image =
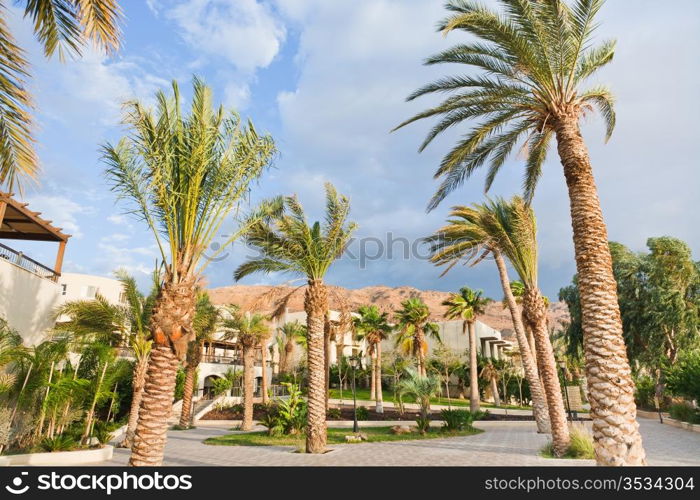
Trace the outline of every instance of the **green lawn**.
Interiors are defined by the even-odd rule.
[[[436,397],[431,399],[432,404],[448,406],[449,405],[461,407],[469,407],[469,400],[449,399],[442,397]],[[358,401],[370,401],[370,390],[367,388],[361,388],[356,390]],[[384,402],[393,402],[393,391],[385,389],[383,393]],[[352,390],[344,390],[342,395],[344,402],[352,402]],[[498,408],[531,410],[531,407],[523,407],[515,405],[503,405]],[[330,389],[330,397],[333,399],[340,399],[340,391],[337,389]],[[408,396],[403,398],[405,403],[414,403],[416,398]],[[485,408],[494,408],[495,406],[491,403],[485,402],[481,402],[481,406]]]
[[[205,444],[231,446],[290,446],[303,447],[305,439],[303,435],[289,436],[269,436],[266,431],[253,432],[227,435],[209,438],[204,441]],[[394,434],[390,432],[391,427],[386,426],[382,427],[361,427],[359,431],[368,437],[367,442],[418,440],[473,435],[484,431],[474,428],[468,430],[449,432],[435,428],[423,435],[416,432],[409,434]],[[346,444],[345,436],[353,434],[351,428],[328,428],[328,444]]]

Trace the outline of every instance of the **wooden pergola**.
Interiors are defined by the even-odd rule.
[[[0,192],[0,239],[6,239],[40,241],[59,242],[54,268],[51,269],[7,247],[3,248],[14,253],[18,260],[18,266],[28,267],[22,263],[29,263],[33,267],[38,266],[44,270],[53,272],[55,278],[60,276],[67,240],[72,236],[62,232],[62,228],[54,227],[50,220],[46,220],[40,217],[41,212],[35,212],[29,209],[27,203],[22,203],[13,198],[13,193]]]

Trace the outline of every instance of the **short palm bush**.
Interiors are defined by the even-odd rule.
[[[263,415],[259,420],[260,424],[267,428],[269,435],[294,435],[302,433],[306,424],[307,412],[307,405],[297,384],[282,384],[288,386],[289,398],[282,400],[276,405],[268,405]]]
[[[71,436],[67,434],[62,434],[56,436],[52,438],[46,438],[41,441],[40,445],[43,450],[48,452],[67,451],[71,450],[77,447],[77,441]]]
[[[444,422],[443,429],[449,431],[459,431],[472,428],[472,424],[475,416],[469,411],[460,409],[443,409],[441,412],[441,417]]]
[[[367,420],[369,420],[369,410],[367,407],[361,406],[357,406],[356,411],[357,419],[362,421]]]
[[[397,390],[399,397],[403,397],[407,395],[413,395],[420,406],[420,416],[416,421],[420,432],[424,433],[429,430],[430,422],[430,400],[439,393],[441,387],[440,380],[433,375],[425,376],[421,376],[416,370],[407,370],[407,376],[401,380],[397,386]]]

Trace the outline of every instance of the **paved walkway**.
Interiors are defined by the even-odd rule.
[[[164,465],[177,466],[197,466],[212,465],[235,466],[308,465],[385,466],[437,466],[441,465],[462,466],[469,465],[524,466],[594,465],[592,460],[562,460],[546,459],[538,456],[538,450],[547,442],[547,436],[535,434],[533,422],[480,421],[474,424],[486,432],[472,436],[414,441],[333,445],[333,451],[322,455],[312,455],[293,453],[293,447],[209,446],[201,442],[208,437],[232,433],[224,428],[199,428],[188,431],[171,431],[166,449]],[[700,465],[700,434],[660,424],[652,420],[640,419],[641,428],[650,465]],[[124,465],[128,462],[129,450],[115,449],[114,457],[111,462],[102,465]]]

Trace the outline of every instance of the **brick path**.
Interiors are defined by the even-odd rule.
[[[379,466],[442,465],[520,465],[543,466],[566,465],[594,465],[592,460],[555,460],[538,457],[538,451],[547,440],[547,436],[535,434],[533,422],[511,422],[485,421],[474,424],[487,432],[472,436],[414,441],[335,445],[332,452],[322,455],[311,455],[292,453],[292,447],[209,446],[201,442],[208,437],[226,434],[232,432],[221,428],[199,428],[188,431],[170,431],[164,465],[181,466],[221,465],[226,466],[246,465],[251,466],[280,465],[375,465]],[[652,420],[639,419],[650,465],[700,465],[700,434],[660,424]],[[125,465],[128,460],[129,450],[115,449],[114,457],[111,462],[102,465]]]

